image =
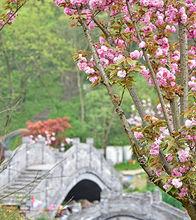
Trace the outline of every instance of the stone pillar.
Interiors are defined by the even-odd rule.
[[[93,147],[94,145],[94,139],[92,138],[87,138],[86,141],[87,144],[91,146],[89,147]]]
[[[162,197],[161,193],[159,189],[156,189],[155,191],[151,193],[152,199],[153,202],[158,203],[162,201]]]
[[[117,155],[117,163],[122,163],[123,161],[123,148],[121,147],[116,147],[116,150],[115,148]]]
[[[108,146],[106,149],[106,159],[110,161],[114,164],[118,163],[117,162],[117,153],[115,149],[116,148],[112,146]]]
[[[45,162],[45,152],[46,142],[45,144],[46,139],[43,137],[38,137],[38,142],[37,140],[38,143],[41,147],[41,164],[44,164]]]
[[[80,142],[80,138],[73,138],[72,141],[73,145],[78,145]]]
[[[127,161],[132,159],[132,151],[131,146],[124,146],[123,149],[123,161]]]
[[[24,137],[22,137],[22,143],[26,144],[30,144],[32,141],[32,139],[30,137],[26,136]]]

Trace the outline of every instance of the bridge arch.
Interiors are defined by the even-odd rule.
[[[110,191],[112,190],[111,186],[104,181],[101,176],[97,174],[95,170],[89,169],[79,169],[77,173],[73,176],[70,179],[66,184],[65,186],[61,188],[61,197],[55,203],[58,208],[64,201],[70,201],[70,199],[76,200],[85,199],[90,200],[88,201],[92,202],[97,200],[100,201],[101,193],[103,190]],[[88,183],[90,187],[88,190],[87,187]],[[93,196],[93,192],[97,194]],[[56,213],[53,213],[53,217],[54,215]],[[82,192],[83,189],[85,192]]]
[[[72,200],[78,201],[81,200],[87,200],[90,202],[96,201],[100,201],[101,195],[101,190],[100,186],[96,183],[90,180],[86,179],[79,181],[71,190],[66,197],[64,201],[64,202],[68,202]]]

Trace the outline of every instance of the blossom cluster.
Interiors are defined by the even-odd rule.
[[[191,77],[191,79],[188,83],[189,86],[192,91],[196,92],[196,77],[192,76],[194,77]]]
[[[160,133],[159,137],[155,138],[155,142],[154,140],[153,144],[151,144],[150,149],[150,155],[154,156],[158,156],[160,151],[160,146],[162,142],[164,139],[165,138],[168,136],[169,136],[169,132],[167,128],[161,127],[160,129]]]

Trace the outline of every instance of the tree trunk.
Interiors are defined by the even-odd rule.
[[[78,70],[77,71],[77,82],[79,94],[80,100],[80,119],[82,123],[85,121],[85,114],[84,103],[84,99],[83,95],[82,86],[80,74]]]
[[[4,153],[4,149],[2,145],[0,143],[0,164],[4,161],[5,157]]]
[[[187,210],[188,213],[191,219],[192,220],[196,220],[196,204],[190,203],[184,205],[186,210]]]
[[[105,131],[104,130],[103,144],[104,156],[106,159],[106,150],[108,143],[109,136],[113,122],[113,114],[110,119],[107,121]]]

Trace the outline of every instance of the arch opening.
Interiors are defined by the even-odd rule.
[[[69,192],[64,200],[64,202],[68,202],[72,200],[78,201],[81,200],[88,200],[89,202],[100,201],[101,190],[100,186],[96,183],[90,180],[86,179],[84,179],[77,183]]]

